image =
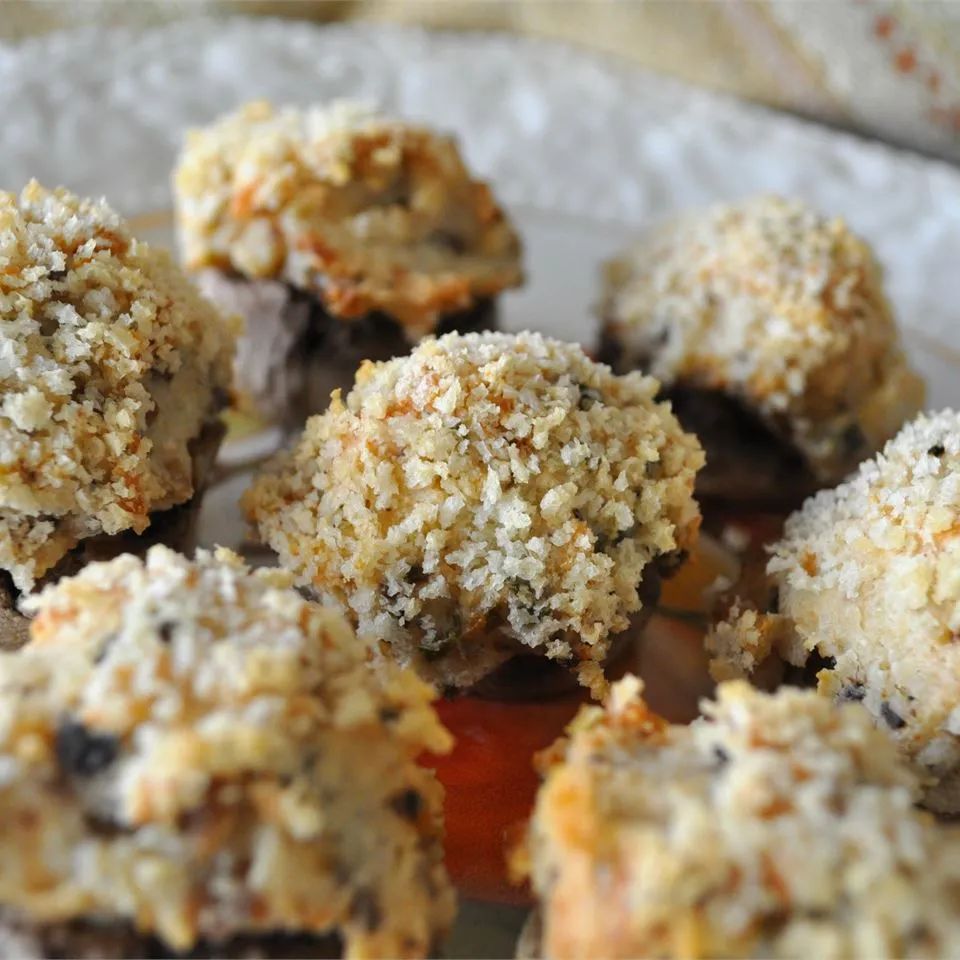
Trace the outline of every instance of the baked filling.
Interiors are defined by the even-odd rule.
[[[517,641],[512,642],[515,653],[498,666],[493,671],[466,690],[447,690],[448,694],[461,692],[493,700],[517,701],[547,699],[568,693],[580,686],[575,673],[576,659],[564,661],[551,660],[541,653],[532,652]],[[640,610],[631,616],[628,628],[613,638],[603,662],[604,669],[615,666],[629,651],[640,636],[654,612],[659,599],[662,578],[673,573],[679,564],[672,558],[665,556],[653,561],[644,572],[644,577],[639,586],[638,593],[642,606]]]
[[[787,518],[781,536],[769,545],[765,568],[768,586],[757,598],[738,585],[739,602],[711,629],[706,641],[715,680],[755,676],[759,667],[778,658],[793,666],[785,668],[788,680],[815,685],[820,693],[837,701],[859,700],[926,780],[925,804],[943,813],[960,811],[960,742],[958,738],[957,679],[960,674],[960,655],[956,641],[960,580],[957,576],[957,484],[960,473],[960,415],[949,410],[916,418],[843,483],[810,499]]]
[[[701,517],[691,494],[703,452],[665,405],[653,399],[659,384],[638,374],[620,377],[585,356],[580,348],[534,334],[448,334],[420,344],[406,357],[362,366],[351,393],[308,421],[297,447],[269,465],[242,499],[245,512],[303,588],[334,600],[381,655],[411,667],[437,687],[470,689],[519,654],[533,654],[572,666],[580,682],[600,698],[607,686],[602,667],[612,641],[642,608],[639,585],[658,558],[680,554],[693,543]]]
[[[721,500],[761,502],[765,505],[798,502],[821,486],[800,451],[789,441],[787,429],[778,430],[739,400],[720,390],[702,388],[677,382],[661,391],[657,398],[671,402],[674,413],[685,429],[697,435],[706,453],[706,464],[697,474],[696,491],[699,496]],[[621,344],[609,329],[604,329],[598,351],[599,359],[620,372],[626,372]],[[637,362],[636,366],[643,371],[650,367],[650,357]]]
[[[102,202],[87,201],[64,190],[47,190],[33,182],[18,196],[0,192],[0,217],[8,227],[0,294],[5,303],[0,348],[5,359],[1,388],[5,402],[0,422],[0,567],[8,571],[19,589],[29,591],[83,540],[126,530],[144,531],[152,513],[186,502],[193,496],[191,443],[223,406],[229,384],[235,330],[199,293],[167,254],[133,238],[121,218]]]
[[[342,318],[359,318],[380,311],[404,324],[412,342],[435,330],[439,318],[522,283],[521,244],[513,226],[488,185],[474,177],[465,164],[456,140],[446,134],[371,112],[359,105],[340,102],[323,107],[277,108],[263,102],[248,105],[187,137],[173,180],[182,260],[189,270],[232,269],[246,277],[279,280],[321,295],[331,312]]]
[[[676,415],[685,429],[698,435],[706,454],[706,465],[697,476],[697,492],[703,496],[740,501],[795,503],[813,492],[820,486],[802,455],[786,438],[738,400],[718,390],[708,390],[678,384],[662,392],[661,398],[671,402]]]
[[[827,216],[801,202],[774,196],[760,196],[730,205],[719,205],[662,224],[606,264],[601,308],[601,356],[620,373],[637,368],[660,380],[666,396],[675,394],[681,421],[683,406],[694,406],[689,425],[699,426],[707,452],[707,466],[698,478],[697,492],[734,500],[791,499],[840,482],[865,458],[877,452],[924,404],[924,383],[906,359],[892,308],[884,291],[882,271],[870,246],[840,218]],[[686,400],[687,390],[708,395],[710,403]]]
[[[21,825],[0,835],[0,904],[29,934],[88,937],[137,931],[136,943],[118,947],[117,955],[244,955],[267,936],[339,932],[350,956],[422,956],[450,926],[454,899],[442,865],[441,788],[416,759],[423,753],[449,749],[449,737],[429,705],[434,692],[398,668],[369,669],[366,650],[338,613],[304,601],[279,570],[251,571],[230,551],[198,552],[193,561],[158,545],[142,560],[128,555],[88,567],[29,600],[31,643],[0,659],[0,684],[6,709],[0,719],[0,756],[12,771],[0,793],[5,822]],[[290,940],[289,955],[312,955],[315,940]],[[105,945],[90,947],[91,955],[111,955]],[[64,955],[82,955],[67,945]]]
[[[641,681],[629,675],[614,686],[604,708],[583,707],[564,737],[540,755],[541,785],[525,841],[514,853],[515,876],[530,878],[542,912],[542,929],[532,917],[517,947],[521,957],[667,957],[954,956],[957,952],[957,859],[960,837],[913,807],[920,785],[864,709],[852,703],[839,708],[812,692],[783,688],[769,696],[743,682],[723,683],[691,724],[669,724],[640,697]]]
[[[241,315],[246,321],[245,333],[239,338],[235,370],[240,402],[273,421],[299,421],[326,408],[333,389],[350,390],[357,368],[366,360],[383,361],[408,353],[413,343],[405,326],[381,310],[351,320],[332,315],[319,296],[273,279],[249,279],[238,274],[209,269],[197,275],[200,290],[226,313]],[[491,297],[476,300],[470,307],[442,315],[434,331],[439,336],[452,331],[467,332],[496,329],[497,323],[496,300]]]
[[[190,457],[194,496],[185,503],[152,512],[150,526],[140,535],[129,529],[113,535],[101,534],[83,539],[37,582],[36,589],[79,572],[89,563],[108,560],[127,552],[141,556],[154,544],[163,544],[185,554],[196,546],[196,528],[203,491],[209,482],[225,430],[222,421],[217,417],[206,422],[201,431],[187,446]],[[19,612],[18,603],[22,594],[6,571],[0,571],[0,649],[15,649],[25,643],[28,637],[28,619]]]
[[[218,418],[207,421],[198,435],[187,443],[191,466],[193,497],[184,503],[151,512],[150,526],[140,535],[129,529],[113,535],[102,534],[84,539],[59,562],[38,584],[43,585],[80,572],[88,563],[109,560],[123,553],[130,553],[141,556],[154,544],[163,544],[184,553],[190,551],[196,544],[196,525],[203,492],[209,482],[225,431],[222,421]]]

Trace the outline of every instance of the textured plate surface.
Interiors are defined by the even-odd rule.
[[[4,93],[4,122],[0,127],[0,188],[17,190],[30,176],[89,194],[102,194],[135,221],[143,238],[170,243],[168,175],[183,131],[253,97],[303,103],[350,96],[451,129],[462,138],[469,159],[513,209],[528,246],[529,285],[505,298],[505,322],[509,329],[535,328],[590,344],[596,334],[589,308],[595,298],[597,264],[647,224],[683,208],[768,190],[796,195],[844,216],[874,243],[888,271],[889,286],[916,361],[931,383],[931,406],[960,405],[960,172],[949,167],[685,87],[561,46],[494,35],[454,35],[357,26],[322,28],[300,23],[241,19],[182,24],[144,33],[80,31],[0,48],[0,88]],[[509,955],[523,913],[515,908],[466,903],[447,955],[451,957]],[[204,507],[203,540],[238,545],[244,532],[235,500],[249,478],[239,472],[218,486]]]

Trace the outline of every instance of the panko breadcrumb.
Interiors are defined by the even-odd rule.
[[[537,799],[526,848],[516,860],[521,872],[529,869],[541,907],[541,958],[643,957],[943,957],[960,953],[960,833],[913,807],[916,783],[894,748],[859,705],[837,706],[809,691],[784,688],[774,695],[762,694],[741,681],[719,687],[717,701],[704,703],[705,716],[688,726],[670,725],[647,709],[631,676],[616,685],[605,710],[585,707],[563,740],[545,756],[546,778]]]
[[[869,246],[840,219],[825,217],[799,201],[763,196],[682,218],[656,231],[606,266],[606,289],[601,311],[605,329],[605,356],[618,369],[640,367],[663,381],[668,396],[712,392],[727,397],[800,456],[818,485],[839,481],[866,457],[878,450],[923,403],[923,381],[908,367],[889,303],[882,288],[882,272]],[[713,396],[711,417],[715,417],[719,399]],[[710,437],[703,441],[711,464]]]
[[[103,202],[81,199],[62,189],[48,191],[33,181],[18,195],[0,192],[0,569],[8,572],[19,589],[28,590],[84,538],[147,528],[151,513],[183,503],[194,494],[192,445],[216,418],[229,386],[233,333],[223,319],[196,291],[168,255],[132,238],[123,220]]]
[[[694,437],[684,433],[666,405],[653,402],[659,384],[637,373],[621,377],[587,358],[580,348],[530,333],[514,334],[449,335],[420,344],[409,357],[363,366],[345,403],[335,394],[329,411],[310,420],[296,449],[263,474],[245,497],[246,513],[299,582],[348,612],[362,638],[378,641],[383,652],[448,686],[469,686],[520,651],[577,664],[581,682],[603,692],[602,664],[612,640],[642,608],[640,586],[692,545],[701,519],[691,491],[703,455]]]
[[[748,675],[773,652],[796,665],[825,661],[816,677],[820,691],[839,700],[860,700],[930,783],[926,802],[938,810],[960,812],[960,414],[948,410],[913,420],[850,480],[811,499],[787,521],[782,539],[774,545],[767,570],[777,597],[777,611],[742,611],[714,630],[710,643],[716,677]]]
[[[340,933],[347,957],[424,956],[452,921],[453,897],[442,863],[441,823],[442,790],[432,773],[414,762],[422,750],[445,751],[451,742],[430,706],[431,690],[414,676],[395,668],[375,673],[368,668],[368,653],[339,614],[302,599],[281,571],[250,571],[229,551],[200,552],[193,562],[163,547],[153,547],[144,561],[129,555],[89,567],[30,598],[31,641],[19,651],[0,656],[0,810],[7,828],[0,835],[0,900],[5,916],[41,931],[80,921],[87,933],[118,928],[161,939],[165,951],[181,952],[247,935]]]
[[[175,174],[175,194],[180,239],[185,263],[192,270],[210,267],[255,279],[273,278],[318,295],[329,314],[348,320],[380,310],[408,329],[411,340],[433,329],[441,315],[462,310],[521,282],[520,242],[487,185],[470,177],[454,139],[344,101],[328,107],[276,109],[266,102],[254,102],[205,129],[190,133]]]

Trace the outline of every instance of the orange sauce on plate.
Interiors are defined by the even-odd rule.
[[[529,903],[529,892],[510,882],[506,864],[507,851],[519,840],[531,811],[539,781],[533,765],[533,755],[551,745],[589,697],[586,691],[577,690],[548,700],[521,702],[497,701],[466,696],[437,702],[438,714],[457,740],[450,755],[427,759],[446,788],[446,857],[452,879],[464,897],[507,903]],[[700,547],[674,578],[664,583],[658,610],[633,649],[618,661],[613,677],[632,671],[644,679],[646,698],[654,710],[673,722],[687,722],[696,716],[698,701],[712,692],[702,642],[707,620],[704,591],[719,576],[736,577],[737,559],[713,540],[703,536]],[[770,529],[761,528],[765,539]]]

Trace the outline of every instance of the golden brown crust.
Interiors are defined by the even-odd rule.
[[[530,828],[526,856],[543,915],[542,957],[765,957],[944,956],[960,951],[960,832],[913,808],[916,783],[890,743],[858,705],[837,706],[811,692],[785,688],[774,695],[762,694],[742,682],[720,686],[717,702],[704,704],[705,717],[688,726],[671,726],[650,712],[639,696],[639,682],[630,677],[616,686],[606,709],[585,708],[550,756]]]
[[[40,926],[78,920],[132,925],[181,952],[199,942],[277,931],[342,934],[348,957],[425,956],[453,918],[453,896],[442,864],[441,789],[432,772],[415,764],[420,752],[448,750],[451,741],[430,706],[431,690],[414,677],[385,664],[376,674],[368,665],[369,652],[338,614],[303,600],[280,571],[251,572],[228,550],[188,560],[163,547],[154,547],[143,562],[129,555],[91,566],[26,601],[34,618],[28,646],[0,659],[0,815],[16,828],[0,833],[0,905],[24,922]]]
[[[454,139],[341,102],[327,109],[279,109],[258,101],[204,129],[190,134],[174,178],[181,245],[187,268],[217,267],[253,278],[276,278],[319,295],[329,313],[347,320],[381,310],[407,327],[412,339],[432,330],[443,314],[461,310],[522,282],[519,240],[487,185],[469,176]]]
[[[833,490],[820,493],[787,521],[782,539],[774,545],[767,572],[777,592],[779,613],[741,614],[713,631],[714,675],[749,676],[756,667],[757,651],[775,652],[793,664],[802,665],[815,655],[828,661],[817,677],[820,690],[831,697],[860,700],[931,784],[927,802],[950,813],[960,810],[957,783],[960,773],[960,414],[949,410],[912,420],[874,459],[864,463],[857,474]],[[757,645],[757,627],[768,642]]]
[[[0,568],[9,571],[20,589],[27,589],[82,539],[102,533],[145,530],[151,513],[184,502],[194,493],[190,444],[218,412],[229,383],[233,333],[217,312],[201,298],[167,254],[132,238],[122,220],[107,205],[30,183],[19,196],[0,192]]]
[[[821,483],[836,482],[877,449],[922,405],[925,387],[908,365],[882,284],[882,271],[869,247],[839,219],[823,217],[800,202],[774,197],[759,197],[735,205],[715,207],[667,225],[606,266],[606,294],[601,309],[607,339],[617,344],[623,366],[639,365],[672,389],[717,390],[738,400],[799,451]]]
[[[261,476],[245,498],[246,513],[300,583],[333,600],[353,618],[362,637],[382,642],[386,653],[447,684],[469,686],[520,650],[578,663],[581,681],[602,691],[602,665],[614,635],[628,627],[630,615],[640,610],[640,584],[653,565],[692,546],[701,519],[691,491],[703,457],[695,438],[683,432],[667,406],[653,402],[658,383],[635,373],[621,378],[588,359],[579,348],[530,333],[450,335],[420,344],[409,357],[363,366],[345,403],[336,396],[328,412],[311,419],[297,448]]]

